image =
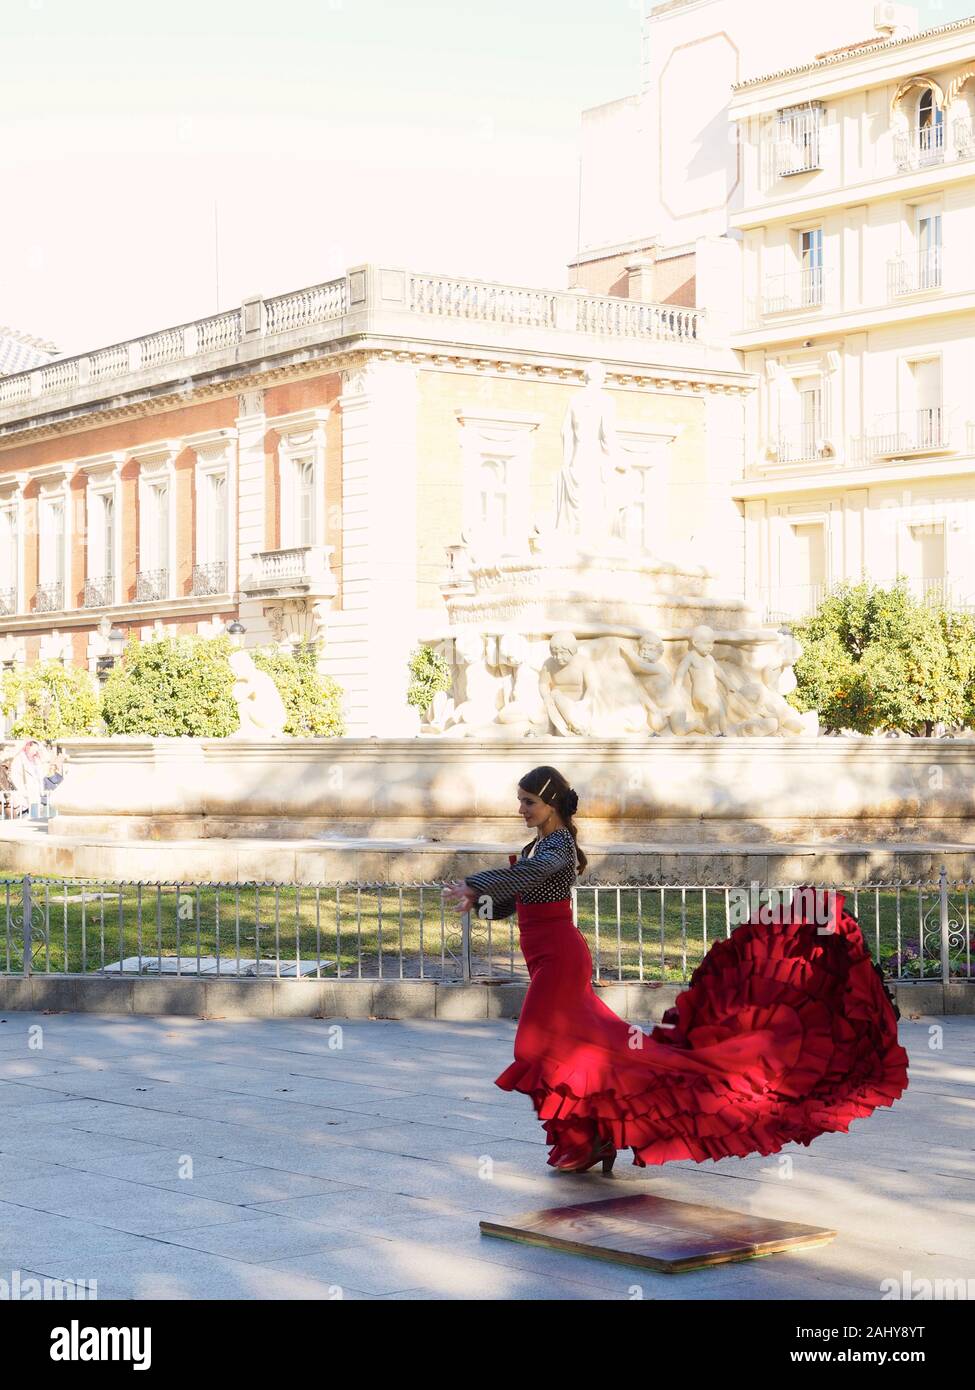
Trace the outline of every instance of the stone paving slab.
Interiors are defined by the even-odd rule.
[[[975,1297],[975,1019],[963,1016],[901,1020],[900,1036],[911,1057],[911,1085],[897,1104],[834,1134],[771,1156],[639,1169],[621,1152],[614,1174],[557,1175],[547,1167],[544,1134],[526,1097],[500,1092],[492,1080],[511,1060],[511,1021],[463,1023],[429,1021],[211,1020],[80,1014],[6,1014],[0,1037],[0,1275],[97,1279],[101,1298],[472,1300],[743,1299],[878,1300],[884,1279],[964,1279]],[[840,1235],[826,1247],[670,1277],[480,1235],[480,1218],[648,1190],[752,1213],[837,1227]],[[194,1176],[180,1179],[177,1165],[188,1154]],[[42,1030],[43,1049],[27,1046],[35,1026]]]

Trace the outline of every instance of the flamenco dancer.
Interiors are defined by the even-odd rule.
[[[474,910],[495,919],[517,915],[521,948],[531,976],[514,1042],[514,1062],[494,1082],[500,1089],[528,1094],[548,1137],[549,1165],[562,1172],[582,1172],[598,1164],[609,1174],[618,1151],[629,1147],[639,1168],[688,1158],[697,1162],[780,1151],[790,1141],[806,1146],[821,1133],[849,1130],[850,1123],[896,1101],[907,1087],[908,1056],[897,1040],[898,1010],[840,893],[814,895],[829,902],[829,921],[807,911],[812,890],[799,890],[791,906],[765,909],[712,946],[663,1022],[648,1033],[627,1023],[602,1002],[592,987],[592,960],[586,941],[573,922],[570,889],[587,864],[573,821],[579,798],[556,768],[540,766],[518,783],[519,812],[536,834],[506,869],[486,870],[443,887],[460,912]]]

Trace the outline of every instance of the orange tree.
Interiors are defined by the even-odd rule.
[[[935,725],[958,726],[975,722],[975,615],[953,610],[944,604],[919,602],[909,591],[906,580],[901,579],[889,589],[866,582],[839,586],[824,599],[813,616],[793,628],[804,652],[795,665],[798,688],[789,699],[799,711],[818,709],[824,730],[850,729],[865,734],[897,730],[916,736],[931,736]]]

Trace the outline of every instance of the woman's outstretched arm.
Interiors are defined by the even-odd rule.
[[[475,910],[481,916],[495,918],[509,916],[515,912],[515,896],[539,885],[571,865],[574,848],[564,837],[558,837],[549,844],[538,848],[531,858],[523,858],[507,869],[486,870],[466,877],[464,882],[479,895]]]

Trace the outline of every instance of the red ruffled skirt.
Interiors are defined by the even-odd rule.
[[[597,1135],[619,1149],[632,1148],[636,1166],[775,1153],[792,1141],[806,1146],[821,1133],[847,1131],[852,1121],[894,1103],[907,1087],[908,1056],[897,1040],[898,1013],[841,893],[828,896],[819,891],[819,905],[832,905],[828,924],[806,919],[802,910],[772,909],[770,924],[754,918],[713,944],[664,1022],[648,1033],[620,1018],[600,999],[592,984],[592,960],[586,941],[573,923],[571,899],[541,904],[517,903],[521,948],[531,976],[516,1032],[513,1063],[494,1081],[501,1089],[528,1094],[548,1137],[550,1166],[585,1159]]]

